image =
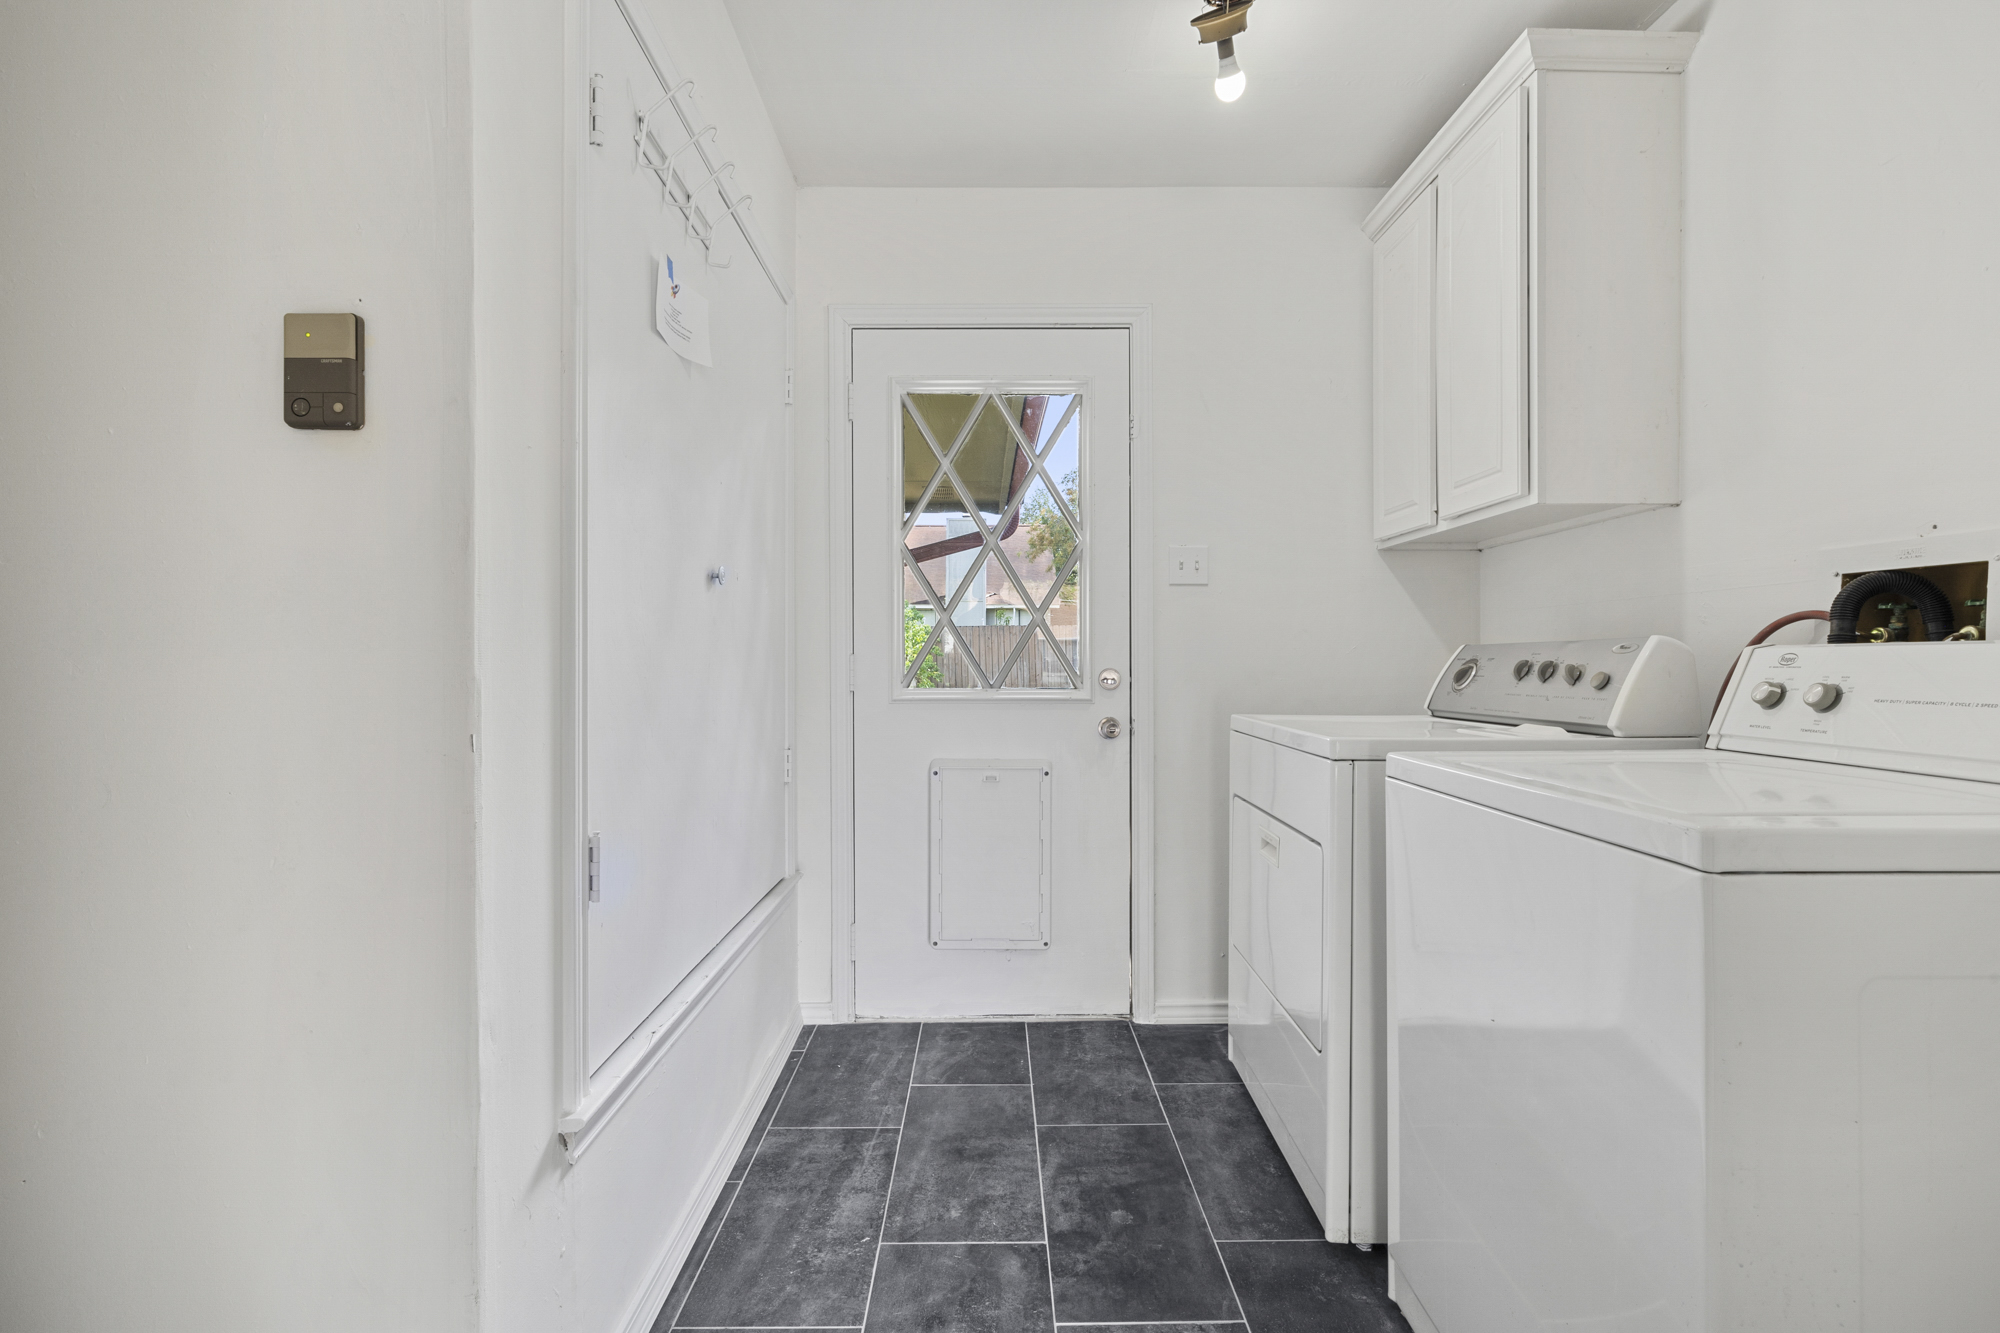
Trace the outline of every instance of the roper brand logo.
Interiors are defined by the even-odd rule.
[[[1783,666],[1791,666],[1796,665],[1799,659],[1798,654],[1791,652],[1782,653],[1778,660],[1779,664]]]

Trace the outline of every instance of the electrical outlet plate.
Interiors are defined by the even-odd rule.
[[[1167,547],[1168,571],[1167,582],[1171,585],[1206,585],[1209,581],[1209,549],[1205,546],[1182,545]]]

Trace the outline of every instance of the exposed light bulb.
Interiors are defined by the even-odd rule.
[[[1216,96],[1225,103],[1232,103],[1241,97],[1248,82],[1234,55],[1233,39],[1225,38],[1218,43],[1220,62],[1218,74],[1214,84]]]

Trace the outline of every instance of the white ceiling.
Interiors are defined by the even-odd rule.
[[[1203,8],[1198,0],[725,0],[799,184],[889,186],[1388,185],[1525,27],[1639,28],[1666,7],[1662,0],[1258,0],[1236,51],[1250,82],[1241,101],[1225,106],[1212,95],[1215,50],[1199,46],[1188,20]]]

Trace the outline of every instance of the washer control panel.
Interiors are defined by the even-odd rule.
[[[1695,688],[1693,655],[1685,645],[1661,635],[1615,639],[1466,645],[1453,655],[1432,690],[1427,707],[1433,716],[1473,721],[1545,724],[1590,734],[1629,736],[1699,736],[1703,721]]]
[[[1767,645],[1746,650],[1710,734],[1710,747],[2000,782],[2000,653],[1989,642],[1951,642]]]

